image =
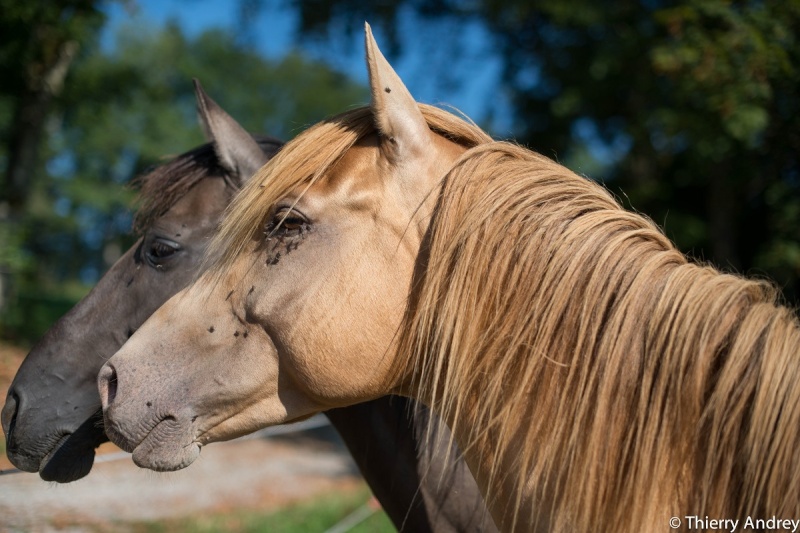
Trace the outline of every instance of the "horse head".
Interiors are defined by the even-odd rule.
[[[101,366],[166,299],[187,285],[198,270],[207,245],[234,191],[280,147],[280,142],[266,138],[259,144],[196,85],[199,115],[211,143],[183,155],[152,172],[142,180],[144,205],[137,216],[142,235],[140,239],[114,264],[87,296],[53,325],[26,357],[12,382],[2,413],[2,424],[7,440],[7,454],[13,464],[24,471],[38,472],[44,480],[67,482],[85,476],[92,467],[95,447],[107,440],[103,430],[100,399],[97,393],[96,376]]]
[[[417,104],[381,53],[367,28],[367,64],[372,92],[372,105],[327,120],[301,134],[251,180],[233,204],[214,252],[221,257],[197,282],[168,301],[101,370],[98,379],[109,437],[133,455],[135,463],[163,471],[185,467],[195,459],[202,445],[239,436],[265,426],[298,420],[323,410],[402,391],[404,379],[393,372],[394,337],[405,311],[411,276],[434,203],[439,179],[468,146],[489,139],[481,131],[442,111]],[[436,131],[450,123],[458,125],[449,137]]]

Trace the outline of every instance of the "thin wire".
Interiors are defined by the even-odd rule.
[[[339,522],[324,532],[327,533],[345,533],[353,529],[354,527],[363,522],[379,510],[380,506],[371,498],[367,502],[346,516]]]

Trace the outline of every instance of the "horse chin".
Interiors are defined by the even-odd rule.
[[[72,434],[67,434],[62,437],[48,454],[42,459],[39,469],[39,475],[45,481],[53,481],[61,483],[68,483],[84,477],[90,472],[94,461],[95,451],[93,447],[87,447],[80,443],[76,444]]]
[[[200,444],[194,440],[189,428],[185,427],[175,418],[170,417],[160,421],[134,449],[132,458],[135,464],[140,467],[163,472],[179,470],[188,466],[197,459],[200,453]]]
[[[98,424],[99,418],[99,412],[89,418],[75,431],[62,436],[42,459],[39,465],[39,476],[46,481],[53,481],[61,483],[68,483],[84,477],[91,471],[95,456],[95,448],[107,440],[103,431],[102,426]]]

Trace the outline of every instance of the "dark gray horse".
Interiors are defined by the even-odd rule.
[[[83,300],[59,320],[25,358],[12,384],[2,414],[2,426],[7,439],[7,454],[12,463],[22,470],[39,473],[42,479],[67,483],[87,475],[92,467],[96,446],[106,441],[95,378],[100,367],[160,305],[189,283],[198,270],[207,243],[232,196],[245,180],[278,151],[282,143],[271,138],[254,139],[204,93],[197,83],[198,110],[210,143],[186,153],[141,178],[142,205],[134,223],[142,238],[118,260]],[[351,452],[366,480],[399,530],[415,531],[495,531],[474,480],[456,450],[450,450],[449,430],[435,422],[427,438],[427,411],[414,417],[409,399],[390,397],[326,413]],[[444,460],[448,450],[452,459]]]

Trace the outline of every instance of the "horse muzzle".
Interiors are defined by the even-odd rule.
[[[164,402],[144,399],[136,395],[132,396],[119,394],[119,382],[116,369],[112,364],[106,363],[98,375],[98,387],[103,408],[103,417],[106,433],[109,439],[123,450],[133,454],[133,462],[141,467],[157,471],[173,471],[187,467],[199,456],[201,445],[195,439],[197,417],[192,416],[186,409],[174,411],[163,407]]]
[[[63,483],[71,482],[86,476],[91,470],[95,455],[95,448],[106,440],[101,424],[101,414],[98,408],[92,416],[83,415],[83,422],[72,429],[66,429],[56,424],[44,424],[34,425],[27,414],[29,410],[24,395],[12,387],[2,412],[2,426],[6,437],[7,455],[12,464],[21,470],[33,473],[38,472],[42,480]],[[37,421],[40,416],[32,418]]]

